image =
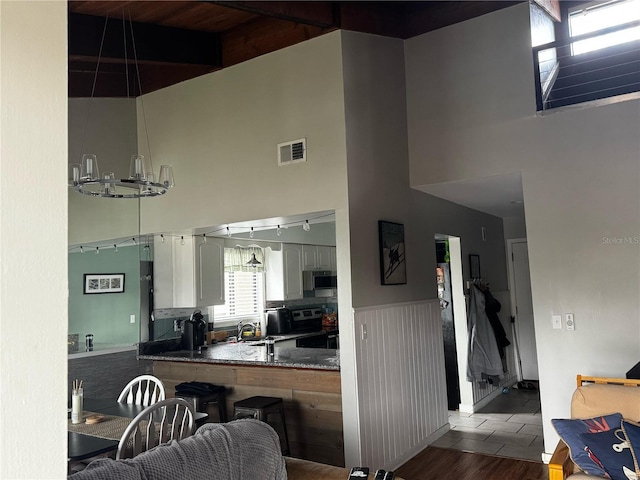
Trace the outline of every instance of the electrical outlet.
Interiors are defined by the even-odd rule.
[[[131,314],[130,317],[130,322],[131,324],[135,324],[136,318],[135,314]]]
[[[562,316],[560,315],[552,315],[552,325],[553,329],[556,329],[561,330],[562,328]]]
[[[575,329],[574,313],[568,313],[566,314],[565,315],[565,322],[567,331],[574,331]]]

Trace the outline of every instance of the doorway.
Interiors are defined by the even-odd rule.
[[[435,241],[436,253],[436,268],[437,292],[440,306],[440,310],[444,347],[444,352],[448,410],[458,410],[460,402],[460,393],[456,342],[451,279],[449,243],[447,238]]]
[[[510,290],[511,294],[512,317],[515,333],[513,333],[516,345],[515,352],[516,367],[518,371],[518,381],[526,385],[532,381],[536,382],[539,380],[533,311],[530,278],[527,239],[507,239],[507,248]]]
[[[466,300],[464,292],[460,238],[444,234],[435,234],[435,240],[436,256],[437,260],[435,270],[438,286],[438,297],[440,302],[445,361],[445,370],[447,389],[448,410],[459,410],[461,405],[472,404],[473,394],[470,382],[466,382],[467,326]]]

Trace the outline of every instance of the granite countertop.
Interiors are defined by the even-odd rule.
[[[278,342],[275,343],[275,352],[272,360],[268,357],[266,347],[260,342],[243,342],[235,343],[225,342],[203,348],[201,352],[184,350],[138,355],[138,358],[159,361],[175,361],[199,363],[224,364],[239,364],[259,366],[266,366],[328,370],[340,370],[339,361],[339,350],[333,349],[309,348],[301,348],[297,347],[289,348],[278,347]],[[285,339],[292,338],[287,335]]]

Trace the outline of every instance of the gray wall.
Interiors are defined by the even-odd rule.
[[[135,99],[75,99],[68,99],[69,123],[68,137],[69,147],[69,163],[80,163],[84,153],[96,154],[100,173],[113,172],[117,178],[128,178],[130,157],[137,152],[136,111]],[[125,199],[117,201],[106,198],[91,197],[79,194],[69,189],[68,199],[69,227],[68,237],[70,246],[139,235],[139,201],[135,199]],[[157,172],[160,164],[153,162]]]
[[[152,374],[152,360],[136,360],[136,350],[71,359],[68,362],[68,386],[75,379],[82,380],[85,398],[111,398],[115,400],[129,381],[142,374]]]
[[[568,416],[576,374],[621,377],[640,358],[640,297],[637,290],[640,283],[640,161],[640,100],[586,108],[569,109],[544,116],[536,116],[528,6],[527,2],[405,41],[411,182],[414,186],[508,173],[522,172],[542,406],[546,452],[552,452],[558,439],[549,419]],[[552,330],[551,315],[575,313],[576,331]]]

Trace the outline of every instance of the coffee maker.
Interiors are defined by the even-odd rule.
[[[203,316],[200,310],[195,310],[188,320],[183,321],[182,342],[182,348],[185,350],[196,350],[205,343],[205,334],[207,325],[206,324]]]

